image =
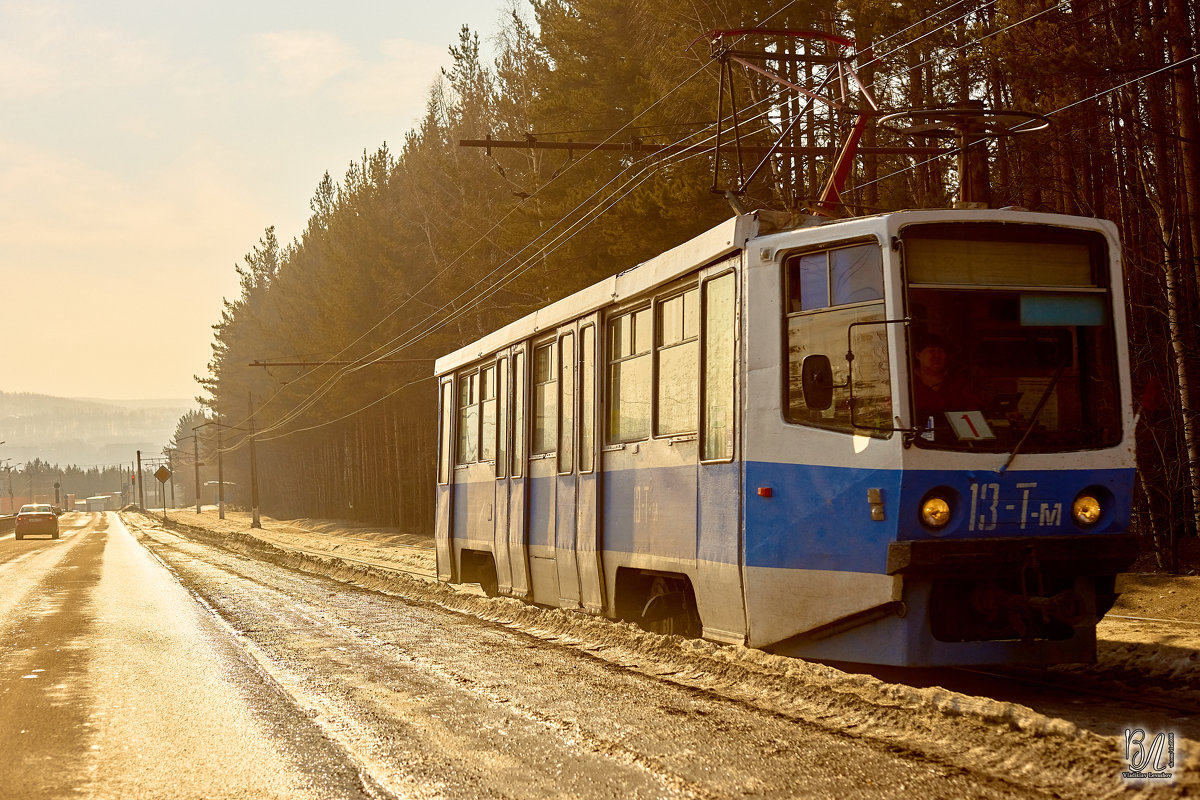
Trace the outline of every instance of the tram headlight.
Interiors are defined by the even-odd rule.
[[[947,525],[951,518],[951,507],[948,501],[939,495],[930,495],[922,503],[920,509],[921,520],[925,526],[933,530],[939,530]]]
[[[1102,512],[1102,506],[1099,500],[1090,493],[1084,492],[1076,497],[1072,506],[1072,515],[1076,523],[1084,527],[1089,527],[1099,522]]]

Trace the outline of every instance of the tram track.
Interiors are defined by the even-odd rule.
[[[393,542],[322,532],[296,526],[288,525],[284,527],[274,529],[277,533],[298,534],[323,539],[327,541],[350,542],[359,542],[382,548],[401,548],[420,552],[431,551],[431,548],[425,545],[418,545],[401,542]]]
[[[1039,676],[1007,671],[997,671],[968,667],[955,667],[953,671],[1005,681],[1017,683],[1074,695],[1099,698],[1126,705],[1138,706],[1171,712],[1200,718],[1200,702],[1194,703],[1169,702],[1143,698],[1132,698],[1127,694],[1120,693],[1080,681],[1080,677],[1076,675],[1069,676],[1072,683],[1061,680],[1047,679],[1044,674]]]
[[[436,582],[436,576],[435,571],[414,570],[404,568],[390,563],[356,558],[344,554],[321,550],[314,550],[272,541],[273,545],[283,549],[320,557],[337,559],[391,572],[396,572],[414,576],[427,581]],[[410,545],[396,545],[421,549]]]
[[[1195,621],[1171,619],[1134,616],[1128,616],[1112,614],[1108,614],[1105,618],[1120,619],[1125,620],[1182,625],[1193,626],[1200,626],[1200,621]]]
[[[408,575],[427,581],[436,582],[436,569],[410,569],[390,561],[360,558],[330,549],[316,549],[303,547],[285,540],[299,536],[338,544],[351,542],[368,545],[373,548],[408,551],[415,553],[428,553],[432,559],[432,550],[429,546],[397,542],[389,542],[366,538],[327,533],[291,525],[262,529],[256,536],[262,541],[280,549],[328,559],[335,559],[390,572]],[[179,528],[190,529],[194,526],[172,520],[172,524],[167,529],[179,533]]]
[[[852,673],[867,673],[888,683],[906,684],[915,688],[939,686],[964,694],[1019,704],[1051,716],[1072,720],[1083,728],[1116,736],[1132,720],[1155,719],[1160,727],[1170,724],[1185,738],[1200,740],[1200,692],[1182,691],[1183,685],[1169,679],[1152,680],[1149,684],[1133,673],[1069,672],[1059,675],[1041,670],[1025,671],[1021,668],[951,668],[927,670],[904,668],[875,668],[835,662],[830,665]],[[322,546],[306,547],[305,538],[324,544],[354,540],[354,546],[391,544],[403,550],[430,550],[419,545],[375,542],[357,537],[348,537],[294,529],[268,531],[260,540],[280,551],[376,570],[383,574],[402,575],[427,583],[436,583],[436,569],[414,569],[412,565],[372,559]],[[1156,618],[1134,618],[1159,625],[1186,626],[1188,621]],[[302,538],[300,543],[287,538]]]
[[[1106,706],[1116,709],[1113,714],[1136,708],[1151,710],[1173,717],[1184,716],[1194,718],[1196,724],[1187,726],[1191,731],[1188,737],[1200,739],[1200,697],[1193,703],[1145,696],[1145,686],[1141,694],[1133,695],[1129,692],[1106,687],[1077,674],[1065,675],[1059,680],[1049,677],[1043,670],[1033,674],[1025,673],[1018,667],[1005,670],[991,670],[968,667],[958,667],[935,670],[941,674],[951,673],[1029,687],[1044,693],[1051,702],[1064,703],[1063,695],[1107,701]],[[426,571],[407,569],[396,565],[358,558],[326,550],[315,550],[294,545],[274,542],[280,548],[322,558],[337,559],[389,572],[406,574],[430,582],[436,582],[436,570]],[[1187,621],[1153,618],[1129,617],[1110,615],[1115,618],[1150,622],[1168,625],[1195,625]],[[339,537],[313,532],[314,536],[340,540],[353,537]],[[1037,701],[1036,695],[1033,699],[1022,697],[1026,704],[1035,705]],[[1172,692],[1171,687],[1162,687],[1160,691],[1164,694]],[[1004,692],[991,692],[1000,700]],[[399,545],[416,549],[424,549],[410,545]],[[897,680],[895,675],[884,680]],[[900,682],[909,682],[899,677]]]

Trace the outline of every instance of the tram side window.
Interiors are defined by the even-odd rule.
[[[526,391],[525,352],[515,352],[513,359],[513,437],[511,474],[515,479],[523,476],[525,458],[526,416],[526,407],[525,403]]]
[[[732,458],[734,453],[734,424],[735,414],[734,399],[736,315],[734,274],[730,273],[706,282],[704,289],[704,381],[703,458],[707,460],[719,460]]]
[[[575,375],[574,333],[569,333],[564,335],[560,341],[560,354],[561,376],[560,384],[561,398],[559,405],[560,417],[559,421],[558,468],[560,473],[568,473],[572,471],[574,455],[574,421],[575,401],[574,397]]]
[[[871,325],[850,325],[884,320],[882,256],[879,246],[872,243],[795,256],[786,262],[787,324],[787,415],[788,421],[849,431],[891,427],[891,400],[886,325]],[[805,400],[802,384],[802,365],[809,355],[827,356],[833,369],[833,399],[828,407],[809,407]],[[846,358],[848,343],[853,351],[853,362]]]
[[[497,413],[495,366],[488,366],[480,371],[480,461],[492,461],[495,457],[496,427],[496,414]]]
[[[453,458],[452,443],[452,426],[454,411],[454,393],[452,381],[448,380],[442,384],[441,401],[441,417],[440,446],[439,483],[444,484],[449,482]]]
[[[496,469],[495,473],[497,477],[503,477],[507,474],[509,398],[508,385],[508,361],[505,357],[498,360],[497,373],[497,395],[496,452]]]
[[[594,462],[594,398],[595,358],[595,327],[590,325],[581,329],[580,356],[580,419],[579,442],[579,471],[586,473],[592,471]]]
[[[461,465],[478,460],[479,386],[479,372],[459,376],[459,405],[457,463]]]
[[[883,300],[883,280],[881,251],[877,245],[871,244],[836,249],[829,252],[830,292],[830,305],[835,306]]]
[[[534,408],[532,454],[541,454],[554,452],[556,443],[558,408],[557,384],[554,354],[554,342],[536,348],[533,356]]]
[[[608,440],[612,442],[634,441],[647,438],[650,434],[651,412],[651,366],[652,319],[650,308],[642,308],[611,319],[609,323],[609,413]]]
[[[657,434],[696,433],[698,420],[699,314],[698,303],[699,291],[695,289],[660,302],[658,306]]]
[[[827,307],[829,303],[828,268],[828,258],[825,252],[813,254],[807,254],[792,260],[789,266],[789,312],[811,311]]]

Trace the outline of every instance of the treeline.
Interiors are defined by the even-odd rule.
[[[189,404],[185,401],[116,401],[108,402],[63,398],[37,394],[0,392],[0,437],[5,443],[3,451],[15,463],[40,461],[56,464],[87,465],[129,463],[137,449],[157,452],[180,414]]]
[[[14,511],[24,502],[54,503],[55,497],[55,484],[59,484],[58,493],[59,501],[65,504],[68,494],[74,494],[77,500],[83,500],[90,496],[118,493],[126,490],[132,468],[114,465],[82,467],[74,465],[62,466],[35,457],[23,465],[7,469],[0,476],[0,495],[4,501],[1,505],[7,511],[10,507],[8,497],[16,498],[12,506]]]
[[[634,144],[711,144],[717,110],[718,67],[709,55],[707,31],[732,28],[817,29],[857,40],[857,69],[885,112],[978,100],[988,107],[1045,114],[1053,124],[1044,132],[990,141],[991,204],[1112,218],[1124,237],[1136,391],[1141,395],[1139,523],[1166,543],[1194,530],[1200,495],[1200,460],[1195,423],[1200,271],[1200,134],[1196,106],[1196,11],[1186,0],[1103,0],[1054,4],[1019,0],[895,4],[876,1],[667,3],[662,0],[536,0],[517,6],[500,33],[493,63],[483,63],[477,36],[464,26],[450,66],[434,79],[424,118],[395,151],[386,144],[352,162],[339,181],[325,174],[311,201],[312,215],[301,237],[281,244],[270,227],[237,267],[242,289],[217,322],[209,374],[199,379],[226,428],[227,479],[248,484],[246,442],[255,427],[263,510],[269,514],[343,517],[430,530],[436,415],[432,359],[544,304],[677,244],[730,215],[728,203],[715,193],[711,152],[648,154]],[[741,201],[748,207],[802,211],[811,205],[831,167],[833,147],[854,121],[847,111],[825,114],[777,93],[763,78],[741,76],[736,90],[771,111],[746,128],[748,138],[819,148],[812,159],[775,159]],[[928,157],[914,152],[859,157],[842,196],[844,214],[952,204],[959,179],[952,156]],[[571,150],[460,148],[459,139],[581,142]],[[872,126],[862,142],[868,146],[932,144]],[[766,46],[829,56],[832,44],[782,38]],[[798,62],[790,79],[814,87],[828,66]],[[586,142],[630,143],[628,150],[587,152]],[[300,365],[250,367],[255,360]]]

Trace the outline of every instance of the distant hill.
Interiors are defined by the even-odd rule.
[[[117,400],[64,398],[28,393],[0,393],[0,440],[6,443],[0,447],[0,459],[12,459],[11,464],[18,465],[38,458],[51,464],[87,466],[92,465],[127,464],[135,460],[137,451],[157,456],[173,435],[180,416],[195,407],[195,401],[180,399]]]

